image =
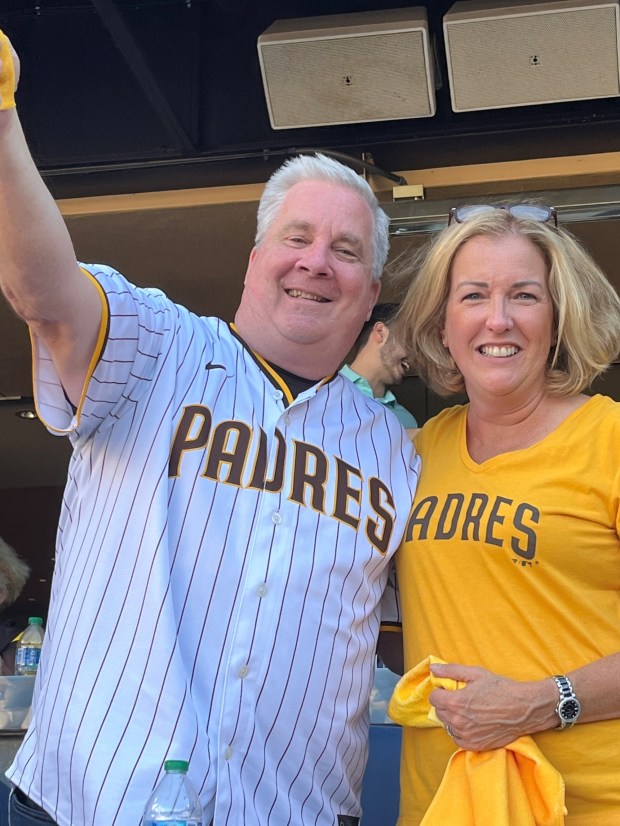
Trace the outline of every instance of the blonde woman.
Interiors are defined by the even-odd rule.
[[[586,394],[589,385],[617,358],[620,339],[620,300],[593,260],[569,233],[558,227],[553,208],[525,204],[499,207],[485,205],[452,209],[450,224],[431,245],[403,303],[400,316],[419,374],[435,392],[447,396],[465,390],[469,403],[448,408],[425,424],[415,438],[423,469],[405,542],[398,553],[397,567],[402,600],[405,667],[406,671],[432,653],[448,663],[433,668],[435,675],[465,682],[462,691],[433,690],[430,699],[444,728],[405,729],[401,777],[402,798],[399,826],[419,824],[437,789],[449,759],[457,748],[479,751],[500,748],[523,735],[531,735],[547,760],[561,773],[566,786],[567,826],[611,826],[620,822],[620,407],[607,396]]]

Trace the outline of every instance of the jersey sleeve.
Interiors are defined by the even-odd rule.
[[[78,407],[74,408],[67,399],[49,352],[42,341],[33,336],[35,398],[40,418],[50,431],[59,435],[73,434],[88,435],[98,428],[102,429],[131,410],[156,376],[158,363],[167,341],[174,333],[180,312],[188,312],[177,306],[159,290],[136,287],[110,267],[95,265],[81,266],[85,276],[94,280],[101,294],[102,306],[102,326],[96,348]]]

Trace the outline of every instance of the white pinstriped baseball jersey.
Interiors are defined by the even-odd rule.
[[[196,317],[155,290],[138,290],[108,267],[88,267],[105,292],[101,342],[86,389],[75,416],[67,403],[48,354],[35,340],[37,410],[51,430],[69,433],[74,447],[59,526],[57,556],[44,649],[35,692],[33,723],[8,775],[62,826],[136,826],[165,758],[189,758],[191,778],[215,826],[284,826],[289,823],[335,826],[338,814],[358,816],[360,783],[366,760],[367,711],[382,598],[389,560],[405,530],[419,463],[397,419],[337,374],[292,399],[285,384],[221,320]]]

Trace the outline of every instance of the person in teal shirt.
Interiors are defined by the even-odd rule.
[[[409,371],[409,363],[405,348],[390,331],[390,324],[398,308],[396,303],[383,303],[375,306],[369,319],[365,324],[356,342],[353,360],[341,368],[341,374],[353,382],[361,392],[383,404],[394,413],[405,428],[417,428],[416,418],[399,402],[388,387],[400,384]]]

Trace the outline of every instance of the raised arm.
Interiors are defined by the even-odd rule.
[[[0,287],[14,310],[30,327],[34,335],[40,338],[49,350],[68,396],[74,404],[78,404],[98,336],[102,310],[100,297],[94,283],[80,271],[66,226],[54,201],[38,172],[29,151],[12,98],[19,78],[19,61],[6,36],[0,32]]]

